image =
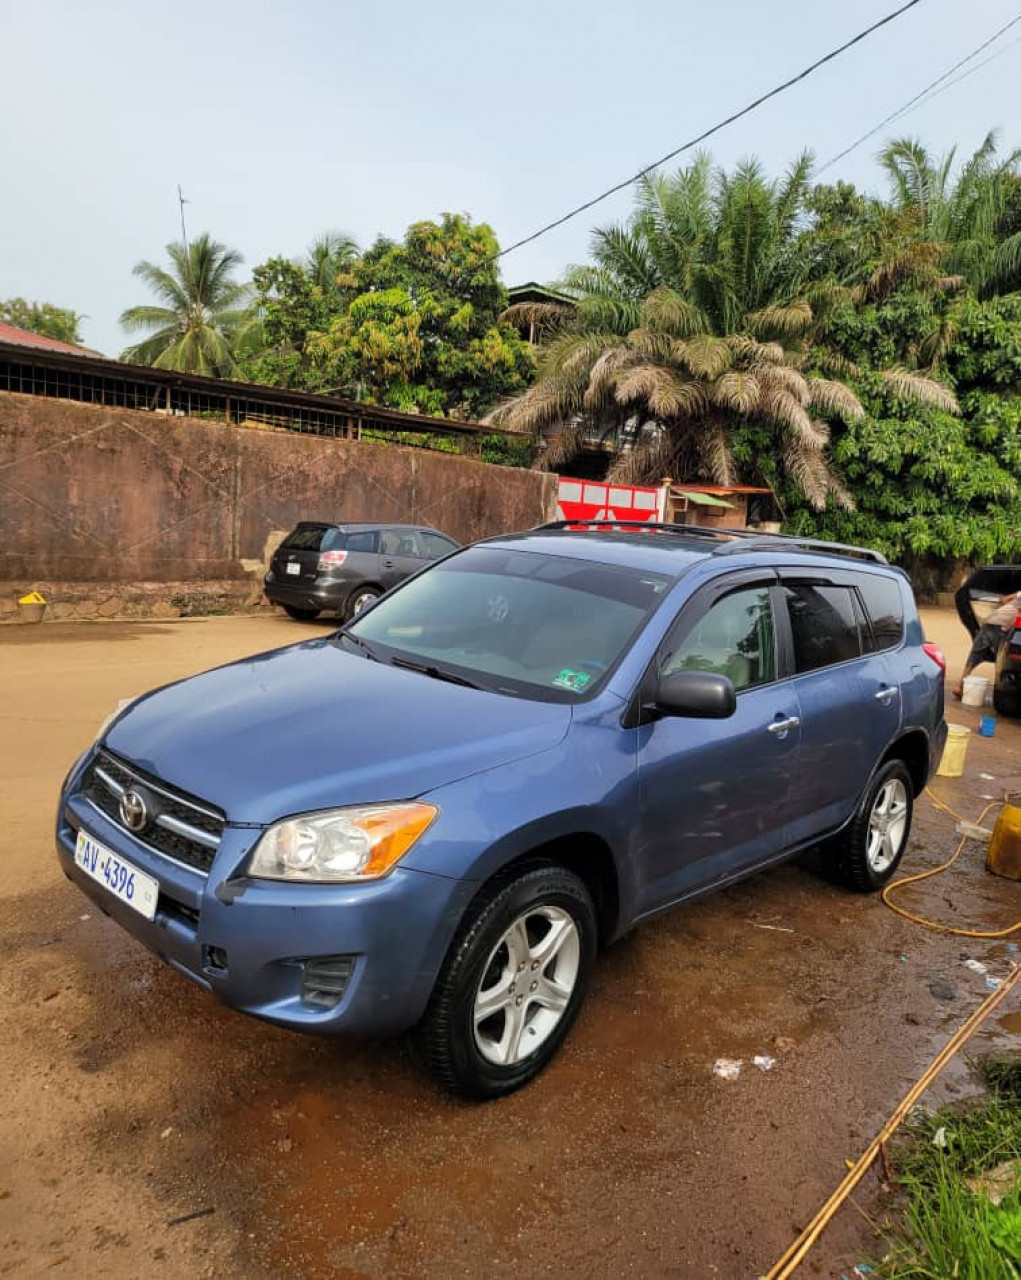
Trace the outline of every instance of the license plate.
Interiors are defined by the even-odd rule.
[[[301,571],[301,567],[300,563],[294,562],[289,562],[286,566],[286,573],[293,575],[299,575]]]
[[[108,849],[92,837],[80,830],[77,836],[75,851],[75,862],[87,874],[106,888],[116,897],[150,920],[155,918],[159,889],[158,881]]]

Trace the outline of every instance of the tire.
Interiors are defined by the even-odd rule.
[[[491,891],[472,906],[448,953],[424,1018],[413,1033],[413,1046],[420,1062],[444,1088],[470,1098],[489,1099],[508,1094],[534,1079],[553,1058],[576,1019],[587,990],[597,951],[597,920],[592,898],[583,882],[571,872],[558,866],[539,866],[505,882],[495,881]],[[544,961],[541,947],[552,936],[560,941]],[[486,994],[493,1012],[477,1014],[478,1001]],[[532,1036],[538,1041],[533,1051],[524,1047]],[[550,1004],[531,992],[544,990]]]
[[[913,812],[913,784],[905,764],[899,759],[889,761],[879,769],[871,781],[857,812],[848,826],[834,838],[830,851],[835,879],[849,888],[863,893],[879,891],[891,878],[900,862],[909,837]],[[889,844],[874,826],[874,820],[888,819],[889,807],[885,815],[881,809],[892,802],[899,818],[888,825]]]
[[[284,604],[283,607],[286,613],[293,619],[301,621],[309,621],[314,619],[319,616],[320,610],[316,608],[302,608],[295,606]]]
[[[345,621],[353,620],[366,606],[379,598],[383,592],[375,586],[363,584],[355,588],[348,597],[344,612]]]
[[[1021,691],[1016,689],[998,688],[994,687],[993,694],[993,708],[999,714],[1014,718],[1021,717]]]

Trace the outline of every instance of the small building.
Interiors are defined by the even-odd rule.
[[[508,289],[508,306],[531,305],[537,307],[551,305],[569,308],[574,306],[574,301],[568,296],[553,289],[533,281]],[[521,337],[536,346],[541,336],[541,327],[534,317],[515,323]]]

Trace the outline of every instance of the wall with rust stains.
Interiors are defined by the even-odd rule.
[[[555,507],[555,476],[525,470],[493,466],[457,456],[393,446],[234,427],[211,422],[0,393],[0,581],[175,582],[245,579],[244,560],[261,562],[270,530],[290,529],[299,519],[403,521],[431,525],[464,542],[503,531],[529,527],[551,517]]]

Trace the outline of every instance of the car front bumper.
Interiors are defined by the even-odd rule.
[[[423,1013],[453,934],[476,885],[400,866],[383,879],[363,884],[331,885],[256,880],[238,874],[262,830],[226,827],[208,876],[158,853],[109,819],[86,798],[72,793],[61,798],[55,844],[64,873],[105,913],[169,965],[235,1009],[299,1031],[367,1036],[398,1033],[411,1027]],[[75,864],[73,852],[79,828],[160,882],[156,918],[151,921],[117,898]],[[308,1002],[309,985],[324,963],[348,961],[339,971],[350,971],[340,997],[331,1008]]]

